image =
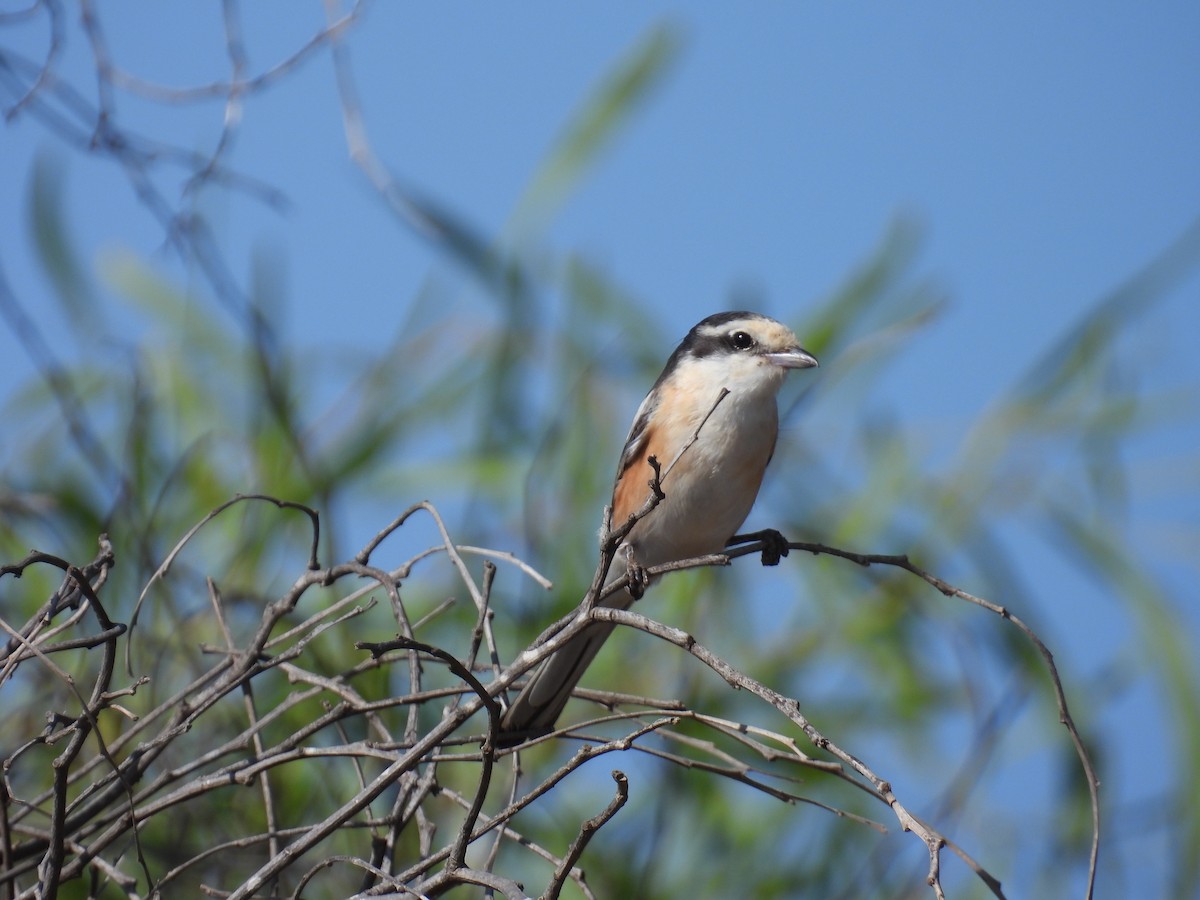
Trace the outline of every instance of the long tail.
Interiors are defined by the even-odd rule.
[[[582,676],[615,626],[609,624],[600,623],[590,626],[542,662],[505,713],[500,724],[499,746],[510,746],[530,737],[536,737],[551,731]],[[633,597],[625,591],[620,591],[603,601],[604,606],[626,609],[633,603]]]

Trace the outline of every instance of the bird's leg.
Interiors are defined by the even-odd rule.
[[[632,546],[627,544],[624,548],[626,570],[629,581],[627,589],[630,595],[636,600],[641,598],[649,584],[650,580],[645,568],[635,558]]]
[[[726,542],[726,547],[731,547],[756,541],[761,541],[763,545],[761,560],[763,566],[773,566],[778,565],[782,557],[786,557],[789,551],[787,539],[778,531],[773,529],[765,529],[760,531],[750,533],[735,535]]]

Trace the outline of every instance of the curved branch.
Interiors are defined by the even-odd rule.
[[[624,806],[628,799],[629,788],[627,776],[619,770],[613,770],[610,775],[616,783],[616,793],[606,808],[596,815],[582,823],[578,836],[556,868],[553,878],[542,896],[541,900],[557,900],[564,884],[569,874],[593,836],[604,825]]]

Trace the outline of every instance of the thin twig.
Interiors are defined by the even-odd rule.
[[[817,543],[789,542],[788,547],[818,555],[823,554],[845,559],[863,567],[878,565],[897,567],[909,572],[934,587],[945,596],[958,598],[990,611],[1019,629],[1035,647],[1043,660],[1051,678],[1061,723],[1067,730],[1088,785],[1092,819],[1092,833],[1086,896],[1090,900],[1095,889],[1101,828],[1099,793],[1099,780],[1090,757],[1071,715],[1063,686],[1052,653],[1033,629],[1007,608],[958,588],[917,566],[905,555],[859,554]],[[750,549],[743,547],[729,555],[733,556],[755,551],[750,544]]]
[[[569,848],[567,853],[557,867],[549,885],[542,896],[542,900],[557,900],[567,877],[595,833],[609,821],[627,802],[629,789],[627,776],[619,770],[613,770],[611,775],[617,785],[614,797],[605,809],[582,824],[578,835]]]
[[[597,607],[590,611],[591,620],[634,627],[677,645],[702,661],[734,687],[748,691],[771,705],[797,725],[815,746],[832,754],[868,781],[874,790],[895,814],[903,830],[914,832],[925,843],[930,855],[930,884],[940,900],[944,895],[938,877],[938,855],[945,841],[940,834],[910,812],[895,795],[889,782],[875,774],[862,760],[844,750],[815,728],[800,710],[798,702],[781,694],[743,673],[695,641],[694,637],[681,629],[670,627],[633,612],[606,607]]]

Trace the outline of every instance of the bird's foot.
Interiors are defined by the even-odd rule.
[[[765,529],[756,532],[732,536],[725,546],[730,547],[759,540],[763,545],[761,560],[763,566],[773,566],[778,565],[782,557],[786,557],[789,552],[788,541],[780,532],[774,529]]]
[[[637,561],[632,552],[632,548],[626,546],[626,570],[629,582],[627,589],[635,601],[641,599],[650,583],[650,578],[645,568]]]

